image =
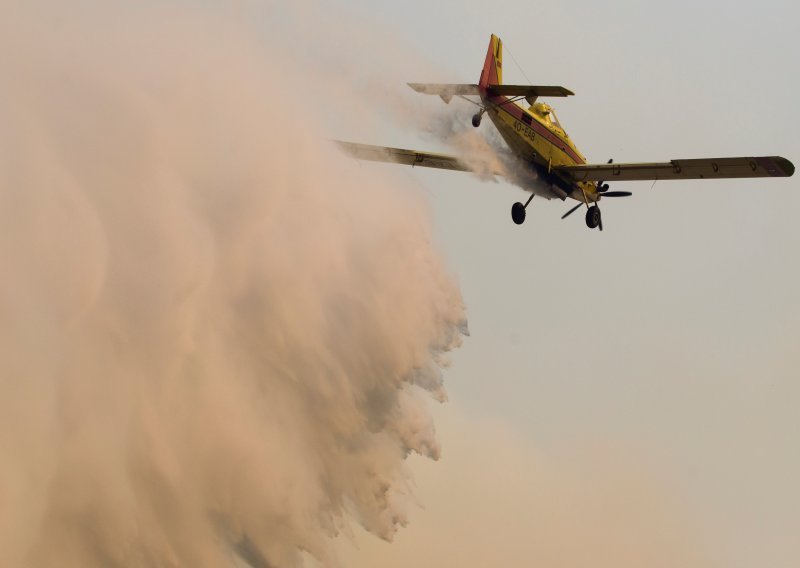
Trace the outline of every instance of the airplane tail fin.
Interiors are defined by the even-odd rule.
[[[502,43],[499,37],[491,35],[490,41],[484,65],[479,82],[479,86],[484,89],[490,85],[498,85],[502,84]]]

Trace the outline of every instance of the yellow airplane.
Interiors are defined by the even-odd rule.
[[[562,86],[506,85],[502,83],[502,42],[492,34],[479,84],[408,84],[416,92],[439,95],[447,104],[455,95],[479,106],[479,110],[472,118],[473,126],[478,127],[484,114],[488,115],[513,153],[513,166],[493,173],[502,175],[532,194],[525,203],[515,202],[510,213],[515,224],[524,223],[527,207],[535,195],[564,200],[568,197],[577,200],[578,204],[563,215],[562,220],[582,206],[586,206],[586,223],[589,228],[603,228],[598,202],[605,197],[620,197],[632,195],[629,191],[610,191],[605,181],[744,178],[793,176],[795,167],[789,160],[779,156],[684,159],[653,163],[621,163],[589,164],[561,126],[552,107],[538,100],[539,97],[563,97],[575,94]],[[463,171],[476,171],[475,167],[462,158],[442,154],[337,141],[344,151],[359,159]],[[529,106],[526,110],[516,103],[524,98]],[[469,96],[479,97],[480,103],[470,100]]]

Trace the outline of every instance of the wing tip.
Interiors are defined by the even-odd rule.
[[[795,167],[793,163],[789,160],[779,156],[777,156],[772,158],[772,159],[783,173],[783,177],[792,177],[795,171]]]

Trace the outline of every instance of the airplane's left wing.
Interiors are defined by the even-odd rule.
[[[394,163],[408,165],[460,171],[471,171],[473,170],[453,156],[442,154],[395,148],[340,141],[335,141],[338,146],[346,153],[358,159],[373,161]]]
[[[777,156],[765,157],[739,157],[672,160],[668,162],[656,163],[627,163],[585,164],[554,167],[553,170],[569,176],[575,181],[623,181],[646,180],[745,178],[768,177],[788,177],[793,175],[795,169],[793,164],[785,158]]]

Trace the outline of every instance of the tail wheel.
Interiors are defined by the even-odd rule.
[[[476,128],[480,126],[482,118],[482,114],[480,113],[476,113],[472,118],[472,125]]]

